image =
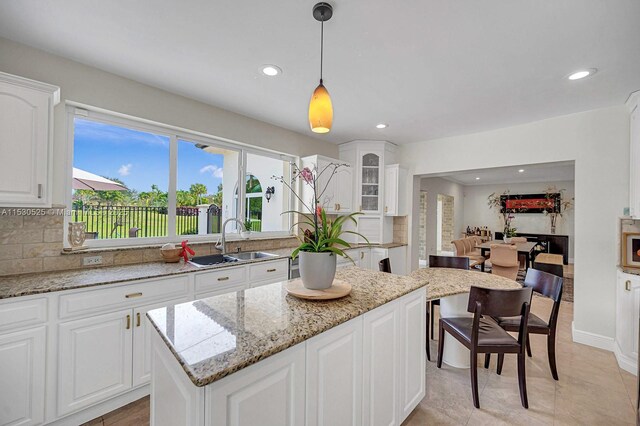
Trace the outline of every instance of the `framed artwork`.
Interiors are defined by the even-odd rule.
[[[622,266],[629,268],[640,268],[640,233],[623,233],[621,242],[622,248]]]
[[[535,194],[501,195],[501,200],[502,212],[519,213],[543,213],[546,211],[550,213],[557,213],[560,211],[562,198],[560,193],[555,193],[553,194]]]

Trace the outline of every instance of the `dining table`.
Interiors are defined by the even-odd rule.
[[[525,270],[529,268],[533,259],[533,255],[534,249],[538,243],[534,242],[517,242],[505,243],[504,241],[495,240],[491,241],[488,241],[476,246],[481,252],[481,256],[486,258],[486,253],[491,251],[491,245],[515,245],[517,249],[519,255],[524,255],[525,259]],[[481,265],[481,271],[484,272],[485,270],[485,265],[484,261]]]
[[[494,289],[515,289],[522,288],[521,284],[508,278],[492,274],[482,273],[476,270],[469,270],[448,268],[431,267],[414,270],[410,275],[414,279],[426,282],[427,301],[440,299],[440,318],[455,317],[470,317],[474,316],[468,310],[468,295],[472,286]],[[469,350],[450,335],[444,339],[443,356],[443,362],[451,367],[460,368],[470,368]]]

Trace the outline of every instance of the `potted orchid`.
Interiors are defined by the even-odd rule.
[[[344,240],[344,234],[353,234],[369,242],[365,237],[354,231],[346,230],[345,226],[348,222],[357,223],[355,217],[363,213],[359,212],[335,217],[328,217],[321,201],[330,181],[341,167],[351,167],[347,164],[330,163],[321,170],[307,167],[300,169],[296,164],[292,163],[292,176],[290,181],[281,176],[273,177],[288,187],[300,202],[300,211],[287,211],[282,214],[295,214],[293,228],[299,226],[301,234],[296,236],[301,244],[292,252],[292,258],[300,257],[299,263],[300,275],[304,286],[309,289],[322,290],[331,287],[335,276],[337,255],[353,260],[344,252],[352,246]],[[303,199],[304,197],[298,194],[294,188],[300,184],[304,187],[303,193],[309,194],[309,199]]]
[[[503,226],[503,241],[508,244],[511,242],[511,238],[515,236],[517,228],[512,227],[512,221],[515,217],[513,213],[515,213],[515,209],[507,209],[502,202],[502,198],[509,195],[509,191],[506,191],[501,194],[492,193],[488,198],[487,203],[490,209],[495,209],[499,211]]]
[[[574,204],[574,197],[568,200],[564,198],[565,189],[558,189],[554,186],[549,186],[545,192],[545,199],[553,201],[555,208],[549,209],[545,206],[544,215],[550,218],[550,230],[551,234],[556,234],[557,219],[562,218],[565,213],[573,208]]]

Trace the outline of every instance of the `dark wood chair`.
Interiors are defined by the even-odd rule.
[[[530,314],[529,321],[527,329],[529,334],[541,334],[547,336],[547,348],[549,364],[552,375],[555,380],[558,380],[558,376],[555,355],[555,347],[557,323],[563,288],[563,278],[546,272],[530,268],[527,272],[524,283],[524,288],[531,288],[535,293],[553,300],[553,304],[549,320],[546,322],[534,314]],[[493,318],[501,327],[507,331],[515,332],[519,330],[520,317],[511,317],[497,316]],[[526,342],[527,356],[532,357],[529,339],[527,337]],[[502,363],[499,357],[498,362],[498,375],[501,371]],[[485,368],[489,367],[489,354],[485,358]]]
[[[391,269],[390,260],[389,258],[385,258],[379,261],[379,270],[382,272],[391,273]]]
[[[526,359],[525,350],[527,335],[527,329],[532,290],[529,286],[521,289],[507,290],[491,289],[476,287],[471,287],[467,311],[473,313],[473,317],[462,317],[440,318],[439,322],[440,328],[439,335],[437,367],[441,369],[445,331],[470,350],[470,367],[473,402],[476,408],[480,408],[479,402],[477,372],[477,357],[479,353],[499,353],[499,361],[504,359],[504,353],[512,353],[517,354],[519,387],[522,406],[528,408],[526,385],[525,363]],[[511,317],[520,316],[517,340],[489,317]]]
[[[443,256],[431,255],[429,257],[429,267],[438,267],[470,270],[470,259],[467,257]],[[431,316],[430,323],[430,334],[432,340],[435,337],[434,330],[434,316]],[[436,305],[440,305],[440,299],[435,299],[430,302],[430,311],[433,312]],[[427,335],[427,340],[430,338]]]

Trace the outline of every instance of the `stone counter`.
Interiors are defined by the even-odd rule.
[[[336,277],[353,285],[351,294],[341,299],[330,301],[304,301],[288,295],[282,282],[154,310],[148,313],[149,319],[191,380],[197,386],[204,386],[273,355],[426,285],[425,281],[420,281],[407,277],[350,267],[338,271]]]
[[[469,293],[471,286],[499,289],[514,289],[523,287],[520,284],[513,280],[496,275],[472,270],[468,270],[445,268],[423,268],[412,272],[410,276],[420,282],[427,284],[427,300],[433,300],[464,293]]]

